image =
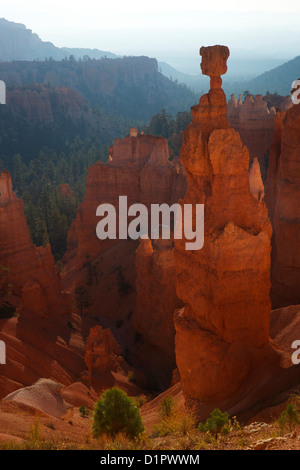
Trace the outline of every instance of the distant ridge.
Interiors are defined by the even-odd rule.
[[[101,59],[102,57],[115,58],[118,56],[113,53],[96,49],[78,48],[68,48],[66,47],[60,48],[49,42],[42,41],[39,36],[22,24],[9,21],[3,18],[0,18],[0,61],[5,62],[16,60],[27,60],[29,61],[38,59],[42,60],[51,58],[55,60],[60,60],[73,55],[75,59],[82,59],[86,56],[88,56],[92,59]]]
[[[298,56],[293,59],[254,78],[246,81],[241,84],[236,84],[234,88],[233,92],[248,90],[252,94],[262,94],[264,95],[268,92],[272,93],[276,92],[280,95],[286,96],[290,94],[292,82],[300,77],[300,56]]]

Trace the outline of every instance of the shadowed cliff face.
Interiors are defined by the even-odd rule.
[[[65,268],[63,282],[68,290],[74,291],[79,284],[87,284],[87,266],[94,268],[96,275],[88,288],[92,303],[86,310],[86,315],[96,317],[102,326],[109,326],[123,349],[129,351],[133,361],[145,372],[145,364],[151,361],[150,369],[159,375],[165,385],[169,384],[172,370],[174,366],[174,329],[172,318],[174,308],[182,304],[176,304],[174,260],[170,260],[171,267],[164,266],[164,262],[169,260],[168,251],[159,252],[156,257],[157,267],[147,273],[148,277],[143,278],[143,265],[136,274],[136,248],[139,242],[132,240],[99,240],[96,235],[96,227],[100,219],[95,213],[99,204],[108,203],[114,206],[118,215],[119,207],[119,196],[127,196],[127,206],[137,203],[145,204],[150,214],[150,205],[166,203],[170,206],[183,196],[186,190],[186,175],[180,164],[169,161],[169,147],[165,138],[148,135],[137,135],[115,140],[114,146],[110,150],[110,154],[107,163],[96,162],[89,170],[86,185],[86,191],[83,201],[78,210],[76,218],[70,229],[68,236],[68,249],[64,259]],[[136,306],[136,282],[138,283],[139,299],[149,300],[147,312],[143,308],[140,302],[134,321],[132,316]],[[161,283],[157,277],[157,291],[151,295],[153,274],[158,274],[161,267],[166,270]],[[151,335],[150,342],[148,327],[151,323]],[[172,273],[173,281],[167,278]],[[164,295],[164,306],[160,305]],[[160,315],[164,315],[164,319],[160,321]],[[135,334],[135,327],[140,334]],[[142,343],[148,344],[145,348]]]
[[[284,111],[288,109],[293,105],[289,96],[284,97],[277,95],[271,95],[269,94],[264,97],[261,95],[252,96],[248,95],[243,102],[240,95],[238,101],[233,94],[227,105],[227,116],[230,126],[239,132],[243,144],[248,148],[250,157],[250,165],[256,157],[260,165],[262,179],[265,184],[267,177],[267,171],[270,159],[270,150],[273,139],[274,128],[274,124],[276,113],[275,109]]]
[[[274,137],[271,149],[266,195],[268,207],[273,226],[271,279],[272,283],[271,296],[272,304],[274,308],[282,307],[300,303],[300,254],[299,250],[300,242],[300,188],[300,105],[295,105],[284,113],[278,112],[277,114]]]
[[[136,252],[136,304],[132,320],[134,326],[144,340],[138,344],[135,350],[135,357],[141,364],[158,377],[163,384],[170,385],[172,373],[176,366],[175,357],[175,331],[173,318],[175,310],[183,306],[182,301],[176,296],[176,274],[174,254],[174,248],[172,240],[166,240],[160,239],[151,241],[150,239],[141,239]]]
[[[12,188],[11,176],[5,170],[0,177],[0,266],[6,270],[10,287],[0,298],[0,305],[6,302],[17,308],[16,314],[11,318],[0,318],[0,337],[7,345],[7,363],[4,369],[0,371],[0,397],[25,385],[30,385],[41,377],[50,377],[68,385],[77,378],[84,367],[83,354],[81,356],[78,336],[73,342],[77,347],[77,352],[67,345],[70,338],[70,329],[67,324],[71,316],[71,299],[69,295],[62,292],[59,275],[49,246],[37,248],[32,243],[23,208],[23,201],[17,198]]]
[[[99,240],[96,235],[96,226],[100,219],[96,215],[97,207],[101,204],[106,203],[113,204],[118,214],[119,206],[119,196],[127,196],[128,207],[136,203],[141,203],[147,206],[150,213],[150,204],[165,203],[171,205],[185,194],[186,184],[185,174],[181,166],[168,160],[169,150],[166,138],[144,135],[140,135],[136,137],[126,137],[122,140],[116,139],[110,153],[110,157],[105,164],[98,162],[89,169],[86,185],[86,192],[82,203],[78,210],[76,218],[70,229],[68,236],[68,249],[65,259],[68,269],[81,266],[86,260],[87,254],[91,259],[108,248],[116,244],[119,240]]]
[[[262,95],[257,95],[254,100],[252,95],[248,95],[243,103],[240,96],[238,101],[233,94],[228,103],[228,109],[227,114],[229,125],[239,132],[242,141],[249,151],[251,164],[255,157],[258,158],[262,172],[263,181],[266,181],[269,149],[272,141],[274,125],[274,120],[276,112],[273,106],[269,108]]]
[[[211,88],[208,94],[201,97],[199,104],[192,108],[193,121],[186,129],[181,150],[181,160],[187,173],[188,187],[183,203],[205,203],[205,227],[204,246],[201,250],[189,252],[185,250],[185,240],[175,240],[175,255],[177,274],[177,294],[187,306],[175,314],[176,337],[175,342],[177,364],[180,372],[183,390],[188,398],[196,399],[203,403],[214,403],[229,398],[233,400],[264,353],[264,348],[268,347],[270,303],[269,297],[270,279],[271,226],[265,204],[251,193],[248,174],[249,154],[238,133],[229,126],[226,117],[226,98],[221,86],[220,74],[226,73],[226,60],[230,51],[225,47],[217,46],[213,48],[201,48],[202,62],[202,71],[211,77]]]

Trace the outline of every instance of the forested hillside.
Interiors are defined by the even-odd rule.
[[[179,111],[187,109],[198,101],[196,95],[184,85],[180,85],[168,79],[159,72],[156,59],[150,59],[146,57],[130,57],[119,59],[109,59],[77,61],[72,57],[68,59],[60,61],[20,61],[5,63],[0,63],[0,79],[5,81],[8,88],[19,87],[25,87],[34,83],[56,88],[61,87],[66,87],[77,92],[85,98],[91,107],[97,107],[109,115],[116,113],[127,118],[148,121],[155,114],[164,108],[171,114],[175,114]]]

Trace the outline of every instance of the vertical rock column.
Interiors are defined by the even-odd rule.
[[[267,202],[273,225],[274,234],[272,244],[272,261],[271,278],[272,282],[271,297],[273,308],[277,308],[294,304],[299,304],[300,300],[300,252],[299,248],[300,240],[300,104],[296,104],[285,113],[278,113],[270,157],[270,165],[268,170],[267,191]]]
[[[173,318],[174,311],[184,305],[178,298],[176,294],[176,273],[173,244],[171,240],[158,239],[152,241],[147,238],[141,238],[138,249],[136,251],[136,269],[137,273],[136,284],[136,290],[137,294],[136,305],[132,319],[134,326],[141,336],[143,340],[143,344],[137,352],[141,360],[145,357],[152,357],[151,363],[148,367],[156,376],[162,377],[165,384],[168,385],[171,379],[172,373],[175,367],[175,347],[174,343],[175,333]]]
[[[198,105],[192,108],[193,121],[186,129],[181,150],[181,161],[187,173],[188,187],[183,203],[205,204],[204,247],[197,251],[187,251],[185,247],[186,239],[175,240],[175,256],[177,275],[177,295],[187,305],[175,314],[176,335],[175,340],[176,361],[180,372],[182,385],[186,397],[202,403],[211,403],[232,397],[242,386],[244,381],[259,359],[260,352],[269,341],[270,287],[270,250],[271,226],[264,202],[253,196],[250,191],[248,171],[249,163],[249,153],[237,132],[229,126],[226,116],[226,97],[221,87],[222,83],[220,76],[227,71],[228,48],[224,46],[215,46],[200,48],[202,73],[211,77],[211,87],[209,93],[202,96]]]

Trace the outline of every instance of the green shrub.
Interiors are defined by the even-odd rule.
[[[85,407],[87,406],[81,405],[79,409],[79,411],[81,415],[81,417],[85,418],[89,416],[89,410]]]
[[[153,427],[153,433],[152,437],[161,437],[169,435],[186,436],[190,434],[195,428],[196,423],[196,419],[195,415],[192,410],[188,410],[184,408],[178,409],[174,407],[169,417],[162,417],[159,423]]]
[[[223,413],[217,408],[213,411],[212,410],[210,417],[206,420],[205,424],[201,423],[199,424],[199,428],[198,428],[200,432],[209,432],[214,435],[216,436],[220,433],[224,433],[228,431],[230,422],[229,421],[229,416],[227,412]]]
[[[174,403],[173,396],[171,395],[169,395],[162,399],[162,400],[159,407],[159,412],[160,416],[162,419],[170,417],[174,409]]]
[[[31,422],[29,433],[29,437],[30,441],[35,442],[39,442],[40,440],[41,431],[40,426],[40,417],[38,416],[36,416],[33,422],[32,424]]]
[[[278,424],[280,425],[281,429],[285,428],[287,425],[290,430],[298,424],[300,424],[300,422],[299,415],[297,410],[293,404],[289,403],[286,408],[281,414],[281,415],[278,420]]]
[[[131,438],[136,437],[144,431],[144,429],[139,410],[133,399],[131,399],[125,392],[115,387],[104,392],[100,400],[96,403],[93,418],[93,432],[95,437],[101,436],[102,434],[106,434],[114,438],[118,433],[122,433]]]
[[[136,405],[140,408],[145,404],[146,404],[148,400],[146,395],[142,394],[143,395],[139,395],[139,396],[134,398]]]

